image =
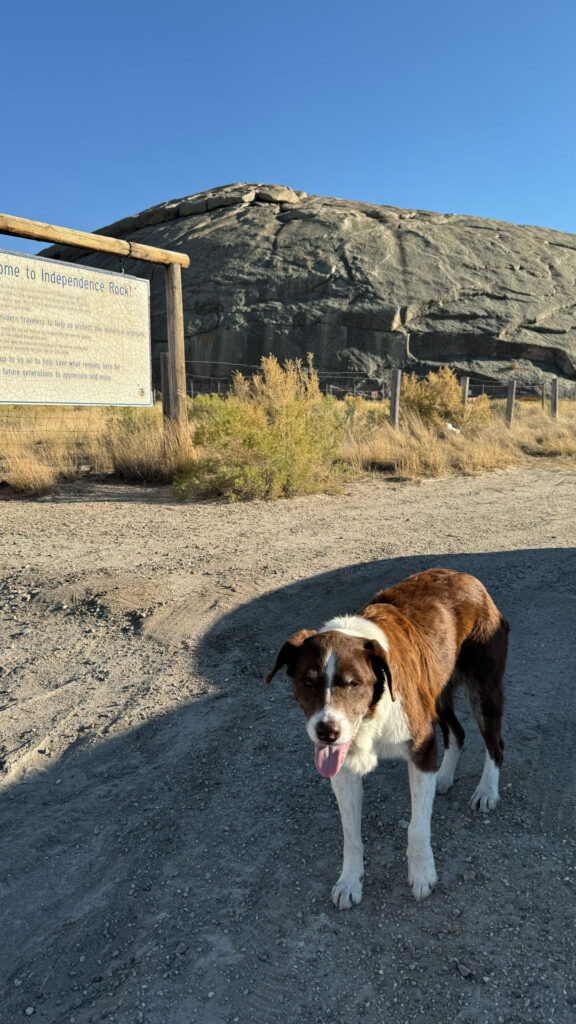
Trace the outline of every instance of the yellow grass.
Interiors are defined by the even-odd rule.
[[[337,492],[344,477],[355,480],[367,472],[382,472],[393,478],[409,480],[454,474],[471,475],[503,469],[543,457],[572,463],[576,452],[576,401],[561,401],[557,421],[537,402],[517,401],[513,425],[509,428],[504,419],[505,402],[490,402],[484,397],[462,406],[452,371],[440,371],[423,382],[408,378],[404,389],[399,430],[390,427],[388,402],[372,403],[351,396],[342,402],[321,396],[315,371],[295,361],[281,367],[273,357],[263,361],[261,374],[250,381],[238,375],[229,398],[202,396],[189,403],[189,429],[182,434],[163,427],[160,406],[149,409],[121,409],[69,407],[0,406],[0,480],[24,495],[45,494],[88,470],[136,481],[175,482],[177,494],[185,498],[204,496],[235,498],[274,497],[318,491]]]
[[[576,403],[562,402],[559,419],[553,420],[537,404],[517,402],[515,418],[511,428],[506,424],[504,416],[505,402],[491,403],[490,417],[481,425],[461,425],[460,433],[450,430],[446,424],[426,423],[418,413],[409,410],[402,413],[399,430],[395,431],[387,422],[372,430],[355,424],[346,434],[342,444],[342,455],[356,475],[366,470],[381,470],[401,480],[454,474],[471,475],[507,468],[527,461],[528,456],[571,459],[576,455]]]

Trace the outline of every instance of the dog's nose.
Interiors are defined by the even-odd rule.
[[[320,742],[328,744],[333,744],[339,739],[341,732],[340,728],[336,723],[329,721],[322,721],[317,724],[316,731]]]

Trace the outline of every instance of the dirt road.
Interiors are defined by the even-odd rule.
[[[346,1024],[488,1022],[492,1024],[569,1024],[576,1016],[575,725],[575,486],[571,472],[541,466],[502,474],[413,485],[370,480],[351,487],[347,495],[235,506],[174,504],[167,490],[94,484],[65,490],[57,500],[0,502],[0,708],[2,787],[0,794],[0,1024],[28,1018],[55,1024],[109,1021],[118,1024]],[[289,633],[358,607],[372,592],[434,564],[478,574],[512,624],[501,804],[490,816],[471,812],[467,802],[482,772],[482,744],[466,711],[467,742],[454,789],[436,801],[432,834],[440,883],[429,899],[416,904],[407,886],[405,855],[409,797],[405,765],[388,762],[367,778],[364,821],[367,863],[363,903],[339,913],[329,899],[341,866],[340,823],[329,783],[317,774],[299,710],[282,675],[268,689],[262,682],[278,646]]]

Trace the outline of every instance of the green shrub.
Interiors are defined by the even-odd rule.
[[[178,497],[187,498],[224,496],[230,500],[257,498],[272,498],[339,489],[343,472],[339,451],[343,423],[335,401],[322,396],[311,360],[305,368],[300,360],[288,361],[282,367],[274,356],[262,359],[262,371],[251,379],[236,374],[231,392],[227,397],[199,396],[190,402],[188,407],[197,455],[182,466],[176,475],[174,486]]]
[[[464,404],[461,395],[461,387],[455,374],[449,367],[445,366],[435,372],[431,371],[424,380],[420,380],[413,374],[403,376],[401,388],[401,409],[407,409],[417,413],[425,423],[439,426],[448,422],[458,428],[469,426],[473,428],[483,426],[488,423],[491,417],[490,402],[487,396],[483,395]]]

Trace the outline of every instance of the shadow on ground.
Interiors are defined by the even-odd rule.
[[[113,1021],[117,1024],[203,1024],[416,1021],[569,1022],[574,1016],[574,939],[570,920],[574,899],[574,654],[575,552],[549,549],[397,559],[351,566],[292,584],[254,600],[219,620],[203,638],[197,653],[197,671],[216,687],[215,692],[110,741],[75,754],[3,791],[0,801],[2,936],[0,951],[0,1024],[12,1024],[26,1015],[55,1024]],[[278,677],[269,689],[262,683],[278,644],[299,626],[316,626],[335,613],[355,610],[376,590],[434,564],[471,572],[482,579],[512,624],[501,806],[491,817],[472,814],[467,803],[481,772],[482,748],[468,716],[463,718],[469,736],[454,789],[436,802],[433,836],[440,882],[430,899],[418,905],[408,891],[404,856],[409,800],[405,766],[387,762],[367,779],[364,828],[368,862],[364,902],[351,912],[337,912],[328,897],[340,869],[340,826],[329,785],[315,773],[311,747],[286,679]]]

